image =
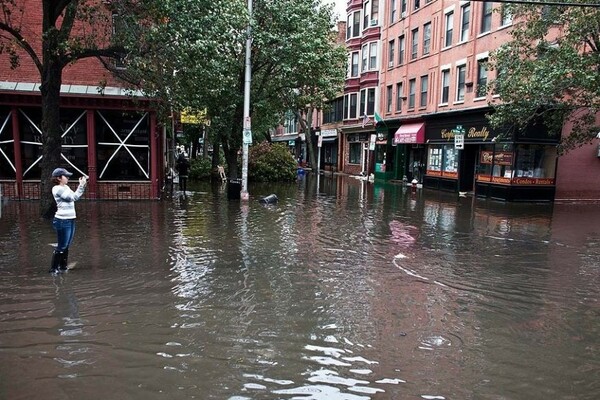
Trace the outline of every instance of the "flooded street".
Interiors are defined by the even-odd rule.
[[[49,222],[38,220],[38,202],[3,202],[0,220],[0,399],[333,399],[492,399],[598,399],[600,388],[600,205],[510,204],[424,190],[415,192],[397,185],[372,185],[347,177],[321,177],[318,185],[312,177],[287,185],[249,185],[250,202],[228,201],[225,187],[190,183],[188,196],[157,202],[77,202],[78,223],[69,261],[78,262],[73,270],[56,277],[47,274],[55,235]],[[280,202],[265,207],[258,198],[275,192]]]

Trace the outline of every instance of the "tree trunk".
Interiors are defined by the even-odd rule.
[[[60,62],[51,60],[47,60],[44,64],[42,75],[42,83],[40,88],[42,99],[42,119],[41,123],[42,137],[42,158],[40,163],[41,171],[40,198],[40,216],[50,219],[53,215],[55,204],[51,191],[52,187],[51,176],[53,169],[61,165],[61,158],[62,142],[60,126],[60,89],[62,81],[62,66]]]

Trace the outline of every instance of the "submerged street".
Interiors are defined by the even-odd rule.
[[[600,209],[597,204],[513,204],[391,185],[376,185],[348,177],[310,175],[294,184],[249,185],[250,202],[229,201],[225,186],[189,182],[187,195],[161,201],[81,201],[77,203],[77,231],[69,260],[77,263],[73,270],[55,277],[47,273],[55,235],[49,222],[38,219],[38,202],[3,201],[0,213],[0,399],[430,399],[596,399],[600,390]],[[257,200],[272,193],[280,198],[277,204],[263,205]]]

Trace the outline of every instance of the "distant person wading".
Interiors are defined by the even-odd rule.
[[[57,208],[52,224],[54,229],[57,233],[57,245],[52,258],[51,267],[49,272],[54,274],[67,270],[69,247],[71,245],[75,231],[75,223],[76,215],[74,202],[80,199],[84,192],[87,181],[86,177],[79,177],[79,185],[74,193],[68,185],[69,178],[74,175],[63,168],[56,168],[52,174],[52,181],[55,185],[52,189],[52,193],[56,202]]]
[[[186,153],[181,153],[178,158],[176,167],[179,175],[179,183],[180,189],[185,193],[187,189],[187,181],[189,172],[190,164]]]

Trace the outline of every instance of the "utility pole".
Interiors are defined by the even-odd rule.
[[[248,149],[252,141],[250,110],[250,99],[251,77],[251,30],[252,8],[252,0],[248,0],[248,9],[249,19],[247,29],[246,51],[245,58],[245,76],[244,99],[243,114],[244,112],[243,129],[242,137],[243,141],[242,176],[242,184],[240,196],[241,200],[245,201],[249,200],[249,196],[247,188],[248,174]]]

